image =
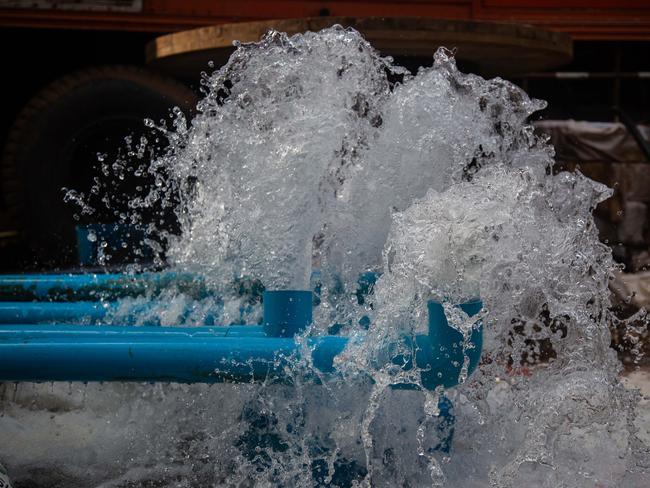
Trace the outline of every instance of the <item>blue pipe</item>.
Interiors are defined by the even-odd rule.
[[[292,338],[267,337],[259,327],[251,326],[179,328],[155,327],[59,326],[16,326],[0,326],[0,380],[7,381],[168,381],[186,383],[200,382],[209,383],[228,381],[246,382],[271,378],[280,381],[292,381],[286,374],[291,365],[291,358],[301,357],[300,345]],[[333,360],[345,347],[347,339],[343,337],[325,336],[307,340],[315,367],[323,373],[333,372]]]
[[[268,379],[291,381],[288,371],[292,369],[292,359],[299,359],[302,355],[301,345],[292,338],[268,337],[261,327],[252,326],[182,327],[153,327],[48,325],[40,326],[18,325],[2,325],[0,329],[0,381],[173,381],[182,383],[236,381],[243,382]],[[345,349],[349,338],[340,336],[322,336],[307,339],[307,343],[314,367],[322,373],[334,373],[333,359]],[[426,357],[426,365],[446,373],[423,385],[432,389],[439,385],[453,386],[458,382],[457,369],[447,367],[447,359]],[[417,366],[423,366],[425,356],[418,354]]]
[[[265,309],[267,316],[264,326],[165,327],[43,325],[0,325],[0,380],[9,381],[160,381],[193,382],[247,381],[268,379],[290,381],[291,360],[300,358],[304,350],[293,337],[273,337],[268,335],[269,327],[284,334],[288,316],[294,317],[303,326],[308,312],[303,299],[282,305],[283,313],[270,314],[268,309],[275,300],[267,298]],[[430,334],[404,340],[415,352],[412,359],[394,358],[394,362],[407,370],[416,365],[427,370],[421,373],[422,385],[429,390],[441,385],[449,387],[457,384],[464,358],[462,335],[448,325],[443,308],[434,303],[430,308]],[[333,359],[346,348],[348,338],[339,336],[323,336],[306,339],[314,367],[322,373],[334,373]],[[482,327],[480,322],[474,327],[467,352],[470,358],[469,374],[476,366],[480,357]],[[477,313],[481,309],[480,301],[459,305],[469,314]],[[276,324],[268,317],[275,317]]]
[[[275,337],[292,337],[306,329],[312,322],[312,311],[313,293],[310,291],[298,290],[276,290],[263,292],[263,306],[264,328],[265,332],[270,336]]]
[[[62,324],[69,323],[78,323],[84,321],[95,323],[101,321],[110,310],[114,308],[115,304],[105,304],[101,302],[0,302],[0,324],[23,324],[56,323]]]
[[[148,292],[157,293],[169,286],[175,285],[179,291],[198,299],[203,298],[208,295],[205,285],[198,276],[187,273],[168,272],[154,273],[126,274],[30,274],[6,275],[0,276],[0,300],[5,301],[55,300],[60,301],[95,300],[102,298],[117,298],[144,295]]]
[[[51,302],[46,301],[34,302],[9,301],[0,303],[0,324],[73,323],[82,323],[93,324],[101,322],[109,313],[118,311],[118,302],[98,301]],[[291,337],[305,329],[312,322],[312,313],[313,293],[309,291],[281,290],[283,291],[265,291],[263,295],[265,325],[267,333],[271,336]],[[127,325],[137,324],[137,319],[142,313],[155,308],[157,304],[161,306],[161,302],[155,299],[146,303],[134,305],[129,317],[119,317]],[[218,304],[204,316],[205,325],[212,325],[223,309]],[[239,312],[244,313],[248,310],[243,306]],[[158,325],[154,322],[145,325]]]
[[[428,335],[421,335],[416,337],[418,348],[416,359],[417,366],[422,369],[421,378],[424,388],[433,389],[439,385],[450,387],[456,384],[461,373],[466,355],[469,361],[467,372],[468,376],[475,370],[479,363],[483,345],[482,324],[481,320],[473,325],[468,342],[465,343],[462,333],[449,325],[442,305],[434,301],[428,301]],[[473,300],[455,306],[471,317],[476,315],[482,310],[482,302],[478,300]]]
[[[0,302],[0,324],[92,324],[101,325],[108,315],[119,311],[119,302],[97,302],[79,301],[77,302]],[[119,320],[124,325],[160,325],[158,316],[154,314],[142,321],[143,314],[156,309],[164,310],[164,304],[160,301],[152,301],[135,305],[129,309],[128,313],[119,313]],[[222,308],[218,303],[215,307],[205,311],[203,318],[204,325],[212,325],[217,322],[222,312]],[[247,312],[248,308],[242,307],[240,311],[242,315]],[[191,306],[184,311],[184,315],[191,313]]]
[[[86,323],[91,324],[98,323],[110,313],[117,310],[119,304],[114,302],[77,301],[73,302],[0,302],[0,324],[73,323]],[[313,293],[309,291],[283,290],[279,291],[265,291],[263,295],[265,328],[268,335],[276,337],[290,337],[303,331],[312,322],[312,309]],[[125,325],[133,325],[141,313],[154,308],[156,303],[161,304],[155,300],[132,307],[131,317],[120,317],[120,320],[126,321]],[[219,316],[220,309],[210,310],[204,319],[207,325],[214,323],[214,318]],[[153,323],[145,325],[159,325]],[[240,311],[245,313],[245,308]]]
[[[0,301],[26,301],[39,300],[72,301],[112,300],[129,296],[139,296],[147,293],[155,295],[167,287],[174,285],[181,291],[197,299],[204,298],[210,294],[201,276],[188,273],[181,273],[170,271],[131,274],[115,273],[20,274],[10,275],[0,275]],[[359,277],[357,296],[362,305],[365,296],[370,293],[379,275],[368,271]],[[258,295],[263,290],[263,286],[255,280],[248,282],[241,280],[236,285],[240,294]],[[315,291],[314,302],[318,305],[318,295],[320,291],[319,272],[315,270],[312,275]]]

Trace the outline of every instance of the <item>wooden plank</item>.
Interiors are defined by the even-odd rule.
[[[469,63],[484,74],[511,74],[546,69],[559,66],[569,61],[572,56],[572,44],[569,36],[522,25],[486,22],[399,17],[318,17],[305,19],[277,20],[227,24],[201,28],[158,37],[147,46],[147,61],[158,68],[176,75],[195,75],[207,66],[207,61],[223,64],[233,50],[232,44],[235,39],[244,42],[257,41],[269,28],[291,34],[307,31],[317,31],[334,24],[353,27],[361,32],[368,41],[384,55],[413,57],[430,60],[438,46],[458,47],[457,59]]]

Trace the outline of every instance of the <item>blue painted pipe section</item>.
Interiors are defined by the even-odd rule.
[[[438,403],[439,413],[439,423],[435,426],[440,440],[439,444],[430,449],[433,451],[450,452],[454,434],[455,419],[453,404],[447,397],[441,396]]]
[[[144,295],[148,293],[156,293],[167,287],[175,285],[178,290],[198,299],[207,296],[207,291],[201,279],[194,275],[185,273],[167,272],[153,273],[129,274],[44,274],[6,275],[0,276],[0,300],[6,301],[57,300],[62,301],[95,300],[102,298],[115,298]]]
[[[274,337],[291,337],[305,330],[312,322],[312,309],[313,293],[310,291],[296,290],[277,290],[263,292],[263,307],[264,329],[269,336]]]
[[[133,274],[113,273],[24,274],[0,275],[0,301],[20,301],[43,300],[72,301],[115,299],[127,296],[138,296],[147,293],[156,294],[166,287],[174,285],[181,291],[196,298],[203,298],[210,294],[201,277],[193,274],[164,271]],[[379,275],[371,272],[360,275],[357,293],[359,302],[363,303],[364,297],[370,293]],[[260,294],[264,287],[254,280],[248,283],[242,279],[238,284],[240,294]],[[314,270],[312,277],[315,294],[312,298],[317,305],[320,291],[320,273]]]
[[[262,380],[292,383],[296,378],[320,381],[313,370],[297,369],[297,361],[305,354],[310,355],[312,366],[322,374],[335,373],[334,360],[346,347],[349,338],[338,336],[311,337],[301,344],[293,338],[311,324],[314,295],[310,290],[264,291],[263,297],[264,317],[263,326],[174,327],[63,325],[59,322],[81,321],[100,322],[117,304],[97,301],[35,302],[0,302],[0,322],[12,325],[0,325],[0,381],[162,381],[192,383],[243,382]],[[174,273],[151,273],[138,275],[22,275],[0,277],[0,299],[25,300],[83,300],[137,295],[181,283],[198,298],[206,295],[201,282],[192,276],[181,276]],[[391,360],[405,370],[419,367],[422,387],[433,390],[441,385],[451,387],[458,383],[465,359],[469,358],[468,375],[478,366],[482,345],[482,325],[480,321],[473,324],[469,339],[449,326],[442,304],[428,302],[428,334],[402,339],[411,353],[402,353]],[[453,437],[455,419],[451,402],[443,396],[440,400],[439,444],[431,449],[449,453]],[[361,305],[374,286],[377,275],[372,273],[360,279],[357,299]],[[480,312],[482,305],[479,300],[458,305],[470,318]],[[50,325],[34,325],[52,321],[58,322]],[[414,388],[414,385],[396,385],[403,388]]]
[[[93,323],[101,321],[114,306],[100,302],[0,302],[0,324],[24,324],[57,323],[61,324],[86,322]]]
[[[98,325],[106,321],[107,315],[118,311],[119,303],[115,302],[107,302],[79,301],[77,302],[0,302],[0,324],[75,324]],[[160,325],[160,317],[154,313],[144,318],[144,314],[157,310],[164,310],[164,304],[158,300],[130,306],[127,313],[120,312],[118,320],[124,325]],[[203,325],[212,325],[216,324],[223,310],[218,303],[212,309],[204,311],[203,320]],[[184,315],[192,314],[191,306],[184,311]],[[241,316],[249,310],[243,306],[240,310]]]
[[[149,381],[197,382],[210,383],[229,381],[244,382],[269,379],[291,382],[292,378],[288,374],[291,359],[302,356],[301,346],[291,338],[274,338],[266,336],[258,326],[176,328],[160,327],[46,326],[0,326],[0,379],[6,381]],[[326,336],[308,339],[307,344],[311,353],[314,366],[323,373],[334,372],[333,360],[345,347],[347,339],[343,337]]]
[[[418,367],[422,368],[421,379],[426,389],[433,389],[439,384],[449,388],[457,383],[463,367],[465,356],[469,359],[467,375],[471,374],[476,368],[480,360],[482,348],[482,322],[478,321],[473,324],[468,343],[464,344],[464,339],[461,332],[449,326],[443,307],[440,303],[428,301],[428,316],[429,335],[416,337],[417,346],[416,363]],[[471,317],[479,313],[482,308],[482,301],[474,300],[456,306]]]
[[[16,325],[0,325],[0,380],[9,381],[160,381],[195,382],[247,381],[271,378],[280,381],[292,381],[287,372],[292,369],[290,360],[300,358],[305,350],[291,337],[270,337],[264,327],[246,326],[186,327],[158,327],[59,325]],[[442,306],[432,303],[430,310],[430,335],[417,335],[414,341],[405,339],[415,352],[415,365],[426,370],[421,373],[423,386],[429,390],[441,385],[448,387],[457,384],[463,363],[463,347],[470,358],[469,374],[479,361],[482,341],[480,323],[474,327],[469,344],[464,345],[462,335],[448,325]],[[333,359],[345,349],[348,339],[339,335],[308,338],[307,344],[314,367],[322,373],[334,373]],[[476,314],[481,308],[480,301],[459,305],[468,314]],[[413,368],[414,361],[394,358],[394,362],[407,370]],[[284,320],[287,314],[276,311],[277,316]]]

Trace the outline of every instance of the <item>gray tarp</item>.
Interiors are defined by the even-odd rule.
[[[556,149],[556,160],[561,161],[570,161],[635,162],[645,161],[645,158],[636,142],[622,123],[608,122],[591,122],[568,120],[547,120],[534,123],[538,132],[548,134],[551,142]],[[650,126],[639,125],[638,129],[646,140],[650,140]]]
[[[644,162],[645,158],[637,143],[623,124],[614,122],[591,122],[568,120],[548,120],[534,123],[538,132],[548,134],[551,142],[556,149],[556,160],[560,162],[576,162],[635,163]],[[631,296],[631,303],[637,307],[643,307],[650,310],[650,271],[642,271],[635,273],[617,273],[610,287],[622,302]],[[639,125],[638,128],[644,138],[650,141],[650,126]],[[646,169],[650,173],[650,163]],[[650,186],[646,192],[650,196]],[[644,178],[636,178],[637,181],[644,180]],[[646,172],[645,163],[642,167]],[[631,185],[623,185],[627,188]]]

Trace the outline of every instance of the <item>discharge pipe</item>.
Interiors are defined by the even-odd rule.
[[[156,294],[172,285],[179,291],[196,299],[203,298],[209,294],[203,281],[199,276],[188,273],[180,273],[169,271],[163,272],[151,272],[134,274],[112,273],[27,274],[5,275],[0,276],[0,301],[29,301],[34,300],[75,301],[106,299],[115,299],[126,297],[140,296],[146,294]]]
[[[291,381],[294,361],[309,353],[313,367],[321,374],[335,373],[334,358],[345,349],[349,338],[342,336],[307,337],[306,344],[293,338],[312,322],[311,291],[282,291],[264,292],[264,326],[162,327],[56,325],[0,325],[0,381],[125,381],[201,383],[213,383],[226,381],[247,382],[256,380]],[[422,368],[422,385],[430,390],[440,385],[453,386],[459,381],[465,357],[469,358],[468,375],[477,367],[482,345],[482,323],[477,321],[467,342],[456,329],[449,326],[441,304],[429,302],[429,334],[404,339],[414,352],[413,359],[402,364],[403,369]],[[481,301],[475,301],[457,306],[472,317],[482,308]]]

